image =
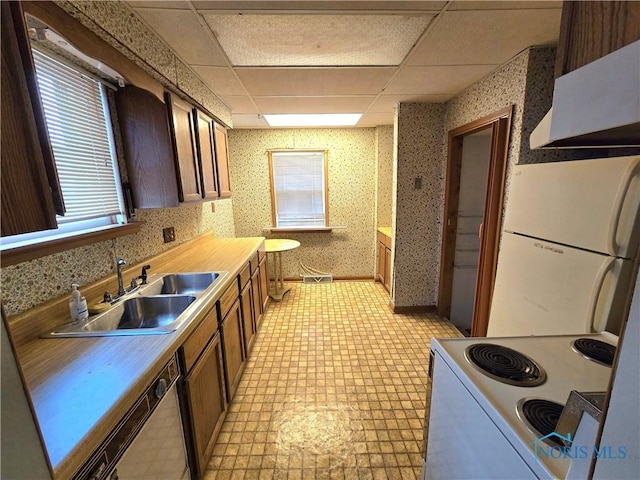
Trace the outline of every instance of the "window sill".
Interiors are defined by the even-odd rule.
[[[126,235],[137,233],[145,222],[136,222],[123,225],[115,225],[103,227],[79,234],[70,233],[55,239],[17,247],[2,249],[0,258],[2,268],[75,248],[92,244]]]
[[[263,228],[263,231],[274,233],[331,233],[335,229],[345,229],[345,226],[328,226],[326,227],[267,227]]]

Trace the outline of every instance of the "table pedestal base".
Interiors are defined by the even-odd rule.
[[[272,289],[269,293],[270,298],[275,301],[280,301],[284,298],[282,297],[291,290],[290,287],[286,287],[282,288],[277,291]]]
[[[286,293],[290,291],[290,287],[285,287],[284,282],[282,259],[282,252],[285,251],[294,249],[300,246],[299,241],[284,239],[267,239],[265,242],[265,250],[267,254],[267,264],[271,262],[273,263],[274,287],[269,286],[269,297],[275,301],[281,301]],[[271,259],[269,259],[269,255],[271,255]]]

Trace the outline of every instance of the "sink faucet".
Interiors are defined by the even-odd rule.
[[[123,279],[122,272],[122,268],[125,264],[126,266],[126,261],[122,258],[118,257],[116,261],[117,270],[118,286],[118,297],[120,297],[126,294],[127,293],[125,289]]]

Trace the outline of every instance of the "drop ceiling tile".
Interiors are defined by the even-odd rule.
[[[466,10],[497,10],[520,9],[534,9],[538,8],[542,9],[553,8],[562,9],[562,1],[528,1],[520,0],[518,1],[454,1],[447,11]]]
[[[396,104],[400,102],[409,103],[442,103],[452,98],[454,94],[443,94],[421,95],[418,94],[414,95],[403,95],[397,94],[395,95],[381,95],[371,106],[368,112],[390,112],[394,111]]]
[[[159,35],[164,39],[187,64],[221,66],[227,66],[227,60],[220,46],[205,31],[206,26],[200,25],[193,11],[179,10],[142,8],[136,9],[136,13]]]
[[[273,13],[294,12],[333,12],[338,13],[349,12],[372,11],[384,13],[389,12],[396,14],[400,12],[438,12],[446,5],[447,1],[435,1],[429,0],[425,1],[409,0],[411,1],[396,0],[384,1],[380,0],[370,1],[356,0],[308,1],[286,0],[245,0],[235,1],[213,0],[192,0],[194,7],[200,11],[251,12]]]
[[[370,66],[399,65],[432,19],[432,15],[246,15],[213,15],[205,12],[204,17],[234,66],[344,66],[365,65]]]
[[[360,113],[364,112],[375,98],[375,96],[359,96],[357,97],[254,97],[254,99],[263,114],[288,113]]]
[[[390,67],[344,68],[239,68],[235,71],[251,95],[260,96],[329,96],[352,95],[375,95],[381,90],[396,69]]]
[[[372,127],[380,125],[392,125],[394,122],[395,112],[389,112],[385,113],[379,112],[370,112],[363,115],[357,125],[359,127]]]
[[[126,2],[129,5],[134,8],[154,8],[173,9],[177,9],[190,10],[189,1],[185,0],[131,0]]]
[[[197,66],[192,66],[193,69],[211,89],[215,93],[219,95],[246,95],[246,92],[235,76],[231,68],[225,67]]]
[[[233,127],[234,129],[241,128],[271,128],[266,121],[261,115],[255,114],[232,114]]]
[[[534,45],[548,45],[557,43],[560,27],[561,9],[538,9],[536,10],[494,10],[446,12],[441,19],[432,29],[417,48],[408,56],[407,65],[433,65],[502,64],[527,47]]]
[[[440,95],[447,94],[456,94],[487,75],[500,65],[461,65],[456,66],[412,67],[406,67],[402,69],[385,90],[384,94],[403,94],[407,95],[418,94],[436,94]]]
[[[257,109],[249,96],[231,95],[221,95],[222,99],[229,105],[234,114],[257,114],[261,112]]]

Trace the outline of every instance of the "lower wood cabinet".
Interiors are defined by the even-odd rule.
[[[216,333],[209,343],[192,369],[187,375],[184,381],[184,390],[189,412],[189,421],[194,455],[196,474],[198,478],[203,476],[215,444],[216,439],[226,414],[228,404],[226,398],[220,333]]]
[[[261,302],[261,311],[263,315],[266,309],[269,299],[269,290],[268,271],[266,259],[266,256],[261,259],[259,267],[260,282],[260,289],[259,287]]]
[[[391,238],[379,232],[378,232],[377,237],[378,241],[377,246],[377,279],[382,283],[386,290],[390,292],[391,288]]]
[[[240,303],[237,298],[235,302],[222,322],[221,327],[221,332],[223,348],[223,354],[225,369],[225,378],[227,394],[227,399],[230,403],[234,395],[244,367],[245,357],[243,335],[243,325],[240,307]]]
[[[251,281],[245,285],[240,295],[241,303],[241,310],[243,322],[243,332],[245,352],[247,356],[253,346],[256,330],[254,308],[253,295]]]
[[[183,410],[191,461],[191,468],[196,477],[203,477],[218,434],[225,417],[228,408],[225,383],[221,338],[218,330],[219,324],[218,310],[214,307],[208,312],[194,331],[181,347],[180,356],[185,378],[182,383]]]
[[[263,311],[261,293],[260,288],[260,282],[261,278],[260,276],[261,270],[257,269],[253,274],[251,278],[251,283],[252,299],[254,319],[255,331],[256,333],[261,325],[263,317]]]

